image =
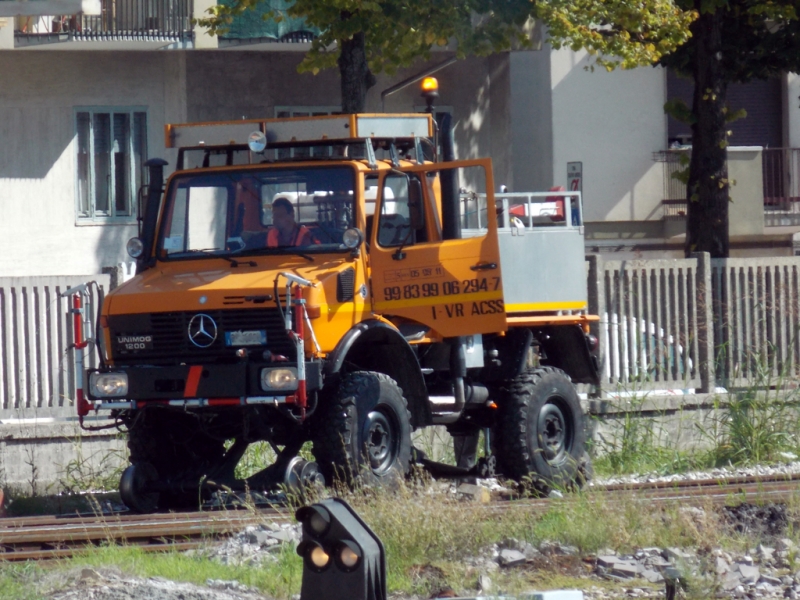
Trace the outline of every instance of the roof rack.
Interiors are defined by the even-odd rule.
[[[414,144],[417,138],[429,138],[433,136],[433,120],[429,114],[352,114],[261,120],[249,120],[180,124],[166,124],[165,129],[165,144],[167,148],[237,145],[246,145],[250,134],[258,130],[265,134],[269,148],[321,144],[351,143],[368,140],[376,141],[383,140],[399,143]]]

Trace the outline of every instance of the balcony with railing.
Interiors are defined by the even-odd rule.
[[[765,226],[791,226],[800,225],[800,148],[777,148],[773,149],[764,149],[762,153],[762,163],[764,196]]]
[[[764,148],[762,152],[762,178],[765,227],[785,226],[800,226],[800,148]],[[675,175],[687,168],[688,163],[680,157],[690,155],[691,148],[662,151],[654,153],[654,160],[663,165],[664,190],[661,203],[663,220],[684,219],[687,213],[686,185]]]
[[[71,41],[84,42],[139,42],[184,43],[192,40],[193,0],[101,0],[101,15],[81,15],[24,16],[15,18],[15,47],[25,47]]]

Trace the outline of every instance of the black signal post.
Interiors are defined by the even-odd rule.
[[[385,552],[382,542],[345,501],[334,498],[300,508],[295,516],[302,525],[302,539],[297,549],[304,562],[301,596],[301,600],[387,600],[386,583]]]

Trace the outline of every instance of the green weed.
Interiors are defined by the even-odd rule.
[[[0,566],[0,600],[37,600],[42,597],[40,590],[37,589],[36,582],[40,579],[42,571],[35,563],[31,562],[17,564],[8,564]]]

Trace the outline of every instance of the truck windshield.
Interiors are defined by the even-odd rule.
[[[207,255],[306,254],[347,250],[342,244],[342,234],[354,225],[354,197],[355,171],[347,166],[281,169],[247,170],[180,175],[171,180],[162,221],[158,250],[161,259],[187,258]]]

